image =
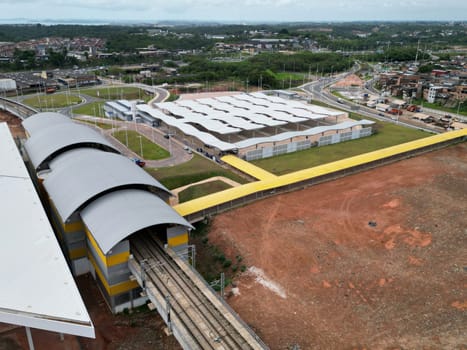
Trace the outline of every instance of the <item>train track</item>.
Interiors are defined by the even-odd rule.
[[[268,348],[250,333],[233,325],[231,315],[219,306],[220,302],[216,303],[212,297],[216,298],[211,291],[195,282],[192,276],[184,269],[161,247],[161,243],[149,234],[145,233],[138,236],[131,240],[131,250],[134,258],[144,270],[145,283],[150,282],[161,296],[167,298],[170,302],[170,320],[184,328],[183,333],[191,338],[190,348],[199,349],[263,349]]]
[[[15,101],[6,98],[0,97],[0,109],[2,109],[9,112],[22,119],[24,119],[34,114],[38,113],[35,109]]]

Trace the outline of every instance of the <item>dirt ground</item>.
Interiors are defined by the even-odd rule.
[[[164,332],[165,324],[157,312],[142,311],[127,315],[122,314],[118,315],[111,314],[91,275],[88,274],[77,278],[78,287],[85,303],[95,328],[96,339],[85,338],[66,335],[64,341],[60,340],[59,334],[35,329],[31,329],[33,339],[36,350],[111,350],[115,349],[126,350],[152,349],[169,350],[180,350],[181,348],[173,336],[168,337]],[[0,350],[12,350],[29,349],[24,328],[0,323]]]
[[[467,143],[334,181],[258,202],[214,217],[208,241],[222,247],[230,258],[241,255],[248,269],[236,279],[227,301],[272,349],[324,349],[467,349]]]
[[[23,138],[25,138],[25,133],[24,129],[21,124],[22,120],[4,111],[0,110],[0,122],[7,122],[7,123],[14,138],[18,137]]]

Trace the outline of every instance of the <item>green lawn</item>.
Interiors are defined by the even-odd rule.
[[[175,166],[155,169],[147,168],[146,170],[165,186],[169,189],[173,189],[193,183],[216,176],[223,176],[243,184],[247,182],[244,178],[230,171],[223,168],[219,165],[196,154],[193,154],[193,158],[188,162]]]
[[[104,102],[92,102],[92,103],[81,106],[74,108],[73,109],[73,114],[89,115],[90,116],[105,117],[103,110],[103,108]]]
[[[35,108],[62,108],[73,105],[79,104],[82,100],[78,96],[59,93],[55,93],[57,94],[35,96],[24,99],[23,102],[25,104]]]
[[[104,129],[111,129],[112,127],[112,125],[110,124],[100,122],[96,122],[91,120],[87,120],[75,119],[76,120],[79,122],[80,122],[97,126],[98,127]]]
[[[433,135],[423,131],[408,128],[389,123],[383,123],[379,122],[376,127],[378,132],[371,136],[337,144],[320,147],[313,147],[307,150],[254,161],[252,163],[277,175],[281,175],[295,171],[323,164],[361,154],[384,148],[422,138]]]
[[[132,130],[120,130],[111,134],[123,144],[126,145],[128,139],[128,148],[137,154],[143,159],[148,160],[158,160],[168,158],[170,155],[168,151],[161,147],[155,144],[144,136]],[[142,154],[141,151],[141,146],[142,148]]]
[[[171,93],[167,99],[166,102],[171,102],[175,101],[179,99],[180,95],[175,94]]]
[[[178,193],[179,202],[181,203],[213,193],[219,192],[232,187],[230,185],[220,180],[213,181],[197,185],[194,185]]]
[[[150,99],[152,96],[147,95],[144,90],[136,87],[124,87],[126,86],[117,87],[104,87],[89,89],[81,89],[80,92],[89,96],[110,100],[126,99],[129,100],[141,99],[146,101]]]
[[[280,72],[278,73],[274,73],[276,79],[280,80],[284,80],[287,82],[290,80],[294,81],[295,80],[303,80],[304,76],[306,79],[307,75],[308,74],[302,73],[298,73],[284,72]]]

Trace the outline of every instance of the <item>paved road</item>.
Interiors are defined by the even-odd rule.
[[[101,123],[112,124],[114,128],[104,130],[100,128],[96,128],[123,154],[131,158],[137,157],[142,158],[110,135],[117,130],[133,130],[143,135],[150,140],[164,148],[170,152],[171,156],[168,158],[160,160],[145,160],[147,167],[156,168],[171,166],[187,162],[192,159],[193,155],[188,153],[183,144],[174,138],[167,139],[163,136],[166,134],[158,129],[145,124],[106,119],[108,118],[98,118],[86,116],[80,116],[78,120],[81,119],[93,122],[95,121]]]
[[[137,87],[148,92],[154,96],[149,104],[164,102],[170,95],[168,91],[163,88],[159,86],[152,86],[144,84],[137,83],[129,84],[125,84],[118,81],[112,80],[108,86],[106,82],[106,84],[94,86],[89,86],[85,89],[102,89],[107,87],[111,87],[116,85],[120,86]],[[55,111],[61,113],[65,115],[72,116],[73,109],[89,104],[96,102],[102,102],[106,99],[90,96],[85,94],[81,94],[80,91],[74,90],[71,91],[65,90],[61,91],[56,92],[58,93],[68,93],[73,96],[77,96],[81,98],[82,102],[76,105],[70,106],[63,108],[44,108],[41,110]],[[45,92],[38,94],[34,94],[18,96],[12,99],[20,102],[27,98],[39,95],[40,96],[46,96]]]
[[[313,99],[326,103],[331,106],[349,112],[353,112],[368,117],[379,120],[402,125],[408,127],[422,130],[433,133],[438,133],[442,131],[431,128],[428,128],[422,125],[421,126],[415,125],[400,121],[397,117],[395,121],[391,117],[368,107],[357,104],[346,100],[342,102],[338,102],[338,98],[327,91],[327,87],[346,77],[348,75],[355,71],[353,70],[350,72],[340,74],[332,78],[323,78],[317,81],[305,84],[299,87],[304,91],[312,95]]]

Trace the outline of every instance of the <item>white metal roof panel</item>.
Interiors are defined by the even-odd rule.
[[[239,128],[233,127],[214,119],[210,115],[221,113],[223,113],[212,109],[207,106],[199,104],[190,100],[185,101],[181,100],[185,102],[182,106],[176,103],[164,103],[162,108],[179,117],[180,120],[185,123],[191,123],[198,124],[210,131],[222,134],[230,134],[242,131]],[[161,108],[160,104],[156,104],[157,107]],[[201,113],[205,113],[207,115],[199,114]],[[191,110],[187,108],[192,108]]]
[[[188,229],[194,228],[171,207],[158,197],[150,192],[134,189],[126,189],[104,195],[94,201],[81,211],[82,220],[92,233],[101,250],[106,254],[118,243],[137,231],[156,225],[163,224],[174,224],[184,226]]]
[[[260,106],[253,106],[252,111],[253,111],[258,114],[264,114],[278,120],[282,120],[287,122],[290,123],[297,123],[302,122],[306,120],[305,118],[296,117],[291,114],[284,112],[280,111],[276,111],[269,108],[265,108]]]
[[[230,114],[222,113],[218,113],[220,114],[215,114],[211,115],[211,118],[216,120],[223,121],[229,125],[233,127],[239,128],[245,130],[257,130],[265,127],[265,124],[253,123],[240,117],[235,116]]]
[[[42,112],[44,113],[39,113],[32,115],[24,120],[22,123],[23,126],[30,136],[40,131],[44,130],[55,125],[63,123],[73,123],[71,119],[63,114],[52,112]]]
[[[120,112],[121,113],[127,113],[131,112],[131,110],[123,105],[113,101],[109,101],[104,104],[108,106],[109,106],[114,109]]]
[[[45,161],[65,150],[75,147],[86,147],[90,145],[96,146],[112,152],[119,153],[119,151],[99,133],[88,126],[75,123],[61,123],[35,133],[25,142],[25,147],[29,157],[36,170],[40,168]]]
[[[12,138],[6,123],[0,123],[0,188],[0,220],[1,224],[0,237],[0,274],[2,281],[0,288],[0,322],[88,337],[94,337],[94,328],[66,262],[36,191]]]
[[[73,213],[94,198],[104,192],[124,187],[132,187],[151,188],[162,193],[171,194],[166,188],[146,172],[129,159],[123,156],[117,154],[105,152],[90,152],[84,150],[81,152],[74,152],[70,158],[64,157],[54,162],[53,167],[53,171],[48,175],[44,181],[44,185],[58,212],[63,222],[66,222]]]
[[[305,130],[293,132],[286,132],[267,137],[252,138],[235,143],[238,148],[243,148],[252,146],[257,144],[269,142],[276,142],[285,140],[293,137],[302,136],[309,136],[314,135],[331,130],[343,130],[352,127],[360,125],[365,126],[374,124],[374,122],[366,120],[362,120],[358,121],[349,121],[333,125],[324,126],[316,127]]]
[[[283,99],[279,97],[267,95],[260,93],[253,93],[252,95],[258,98],[264,98],[276,104],[281,104],[289,106],[296,109],[303,109],[315,114],[320,114],[328,116],[333,116],[340,115],[344,112],[341,112],[320,106],[309,104],[303,103],[298,101],[290,100]]]
[[[161,120],[166,124],[177,128],[183,132],[184,134],[196,137],[202,141],[203,143],[217,148],[222,151],[232,150],[237,148],[234,144],[225,142],[220,140],[214,136],[208,133],[199,130],[193,126],[171,116],[165,114],[159,110],[151,107],[147,105],[138,105],[137,109],[145,113],[153,118]]]
[[[256,105],[264,107],[269,107],[270,103],[267,101],[260,99],[258,99],[254,97],[247,94],[241,94],[233,96],[234,98],[248,102],[254,105]]]
[[[243,108],[248,110],[251,109],[252,105],[253,104],[248,103],[248,102],[233,98],[232,96],[223,96],[219,97],[216,97],[219,101],[228,103],[236,107]]]

